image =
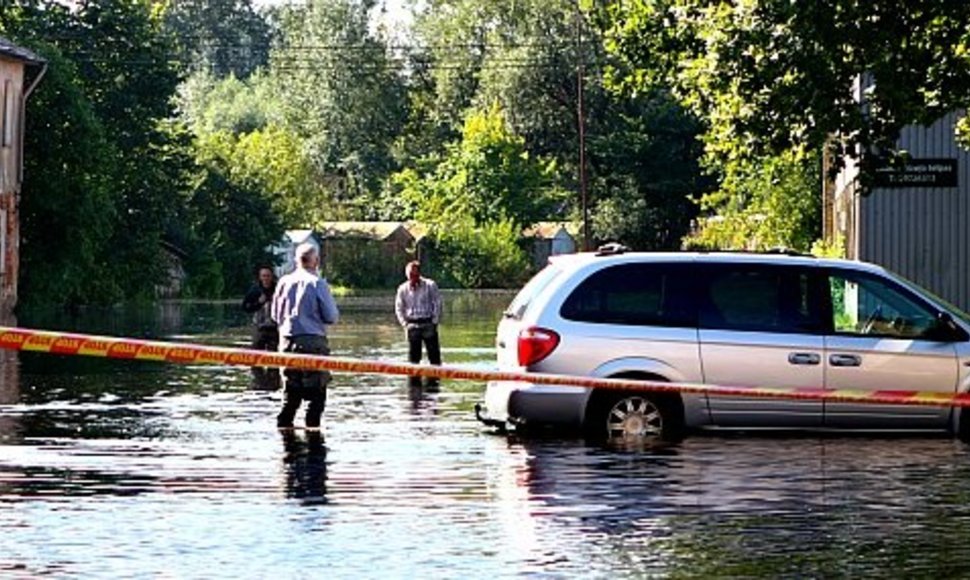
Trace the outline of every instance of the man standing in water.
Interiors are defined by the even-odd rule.
[[[438,329],[442,308],[441,296],[435,280],[421,276],[419,261],[410,261],[405,268],[406,281],[399,286],[396,293],[395,310],[398,321],[405,330],[409,348],[408,361],[413,364],[420,363],[423,343],[426,349],[429,363],[433,365],[441,365],[441,359]],[[428,380],[428,386],[436,386],[438,382],[437,377]],[[420,377],[412,377],[412,385],[419,384]]]
[[[276,279],[272,269],[268,266],[261,266],[258,270],[257,279],[243,298],[242,305],[243,310],[252,315],[253,331],[251,345],[252,349],[274,351],[278,350],[279,336],[277,323],[272,319],[270,311],[276,284]],[[257,366],[252,368],[255,387],[262,390],[275,390],[279,388],[280,378],[278,369]]]
[[[243,299],[242,307],[245,312],[252,314],[252,320],[254,327],[252,342],[252,349],[276,351],[278,347],[279,335],[276,322],[271,318],[270,309],[276,285],[276,280],[272,269],[267,266],[261,266],[258,271],[257,281],[250,288]]]
[[[295,256],[298,265],[296,269],[279,280],[272,302],[271,315],[278,325],[281,338],[280,352],[326,355],[330,353],[326,333],[326,327],[337,322],[339,313],[327,283],[318,273],[320,259],[317,248],[308,242],[296,247]],[[318,429],[325,406],[330,373],[326,371],[308,371],[287,368],[284,372],[286,379],[283,407],[277,418],[277,426],[284,429],[293,427],[293,419],[303,400],[308,402],[305,424],[308,429]]]

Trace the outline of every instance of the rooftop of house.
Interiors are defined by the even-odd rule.
[[[31,51],[25,48],[19,46],[4,37],[0,37],[0,57],[22,61],[31,64],[39,64],[45,62],[45,60]]]
[[[379,240],[387,239],[397,231],[402,230],[411,235],[403,222],[385,221],[336,221],[334,222],[323,222],[319,230],[321,238],[350,237],[355,237]]]
[[[523,236],[544,239],[549,239],[553,238],[562,231],[573,237],[577,237],[580,233],[580,229],[578,225],[571,222],[554,222],[548,221],[546,222],[539,222],[523,230]]]
[[[313,237],[314,231],[311,229],[295,229],[293,230],[287,230],[284,235],[292,244],[299,244],[308,241]]]

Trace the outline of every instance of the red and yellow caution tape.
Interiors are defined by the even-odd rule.
[[[694,393],[723,396],[740,396],[783,399],[804,399],[847,402],[957,407],[970,407],[970,393],[898,390],[878,390],[760,387],[725,386],[694,383],[672,383],[536,373],[479,370],[450,366],[420,365],[329,356],[271,352],[249,349],[57,332],[0,326],[0,348],[13,350],[187,364],[282,367],[352,373],[419,376],[478,381],[509,381],[545,385],[635,391]]]

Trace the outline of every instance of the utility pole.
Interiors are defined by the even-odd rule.
[[[585,126],[584,103],[584,59],[582,39],[582,11],[578,0],[576,0],[576,41],[577,69],[577,113],[579,160],[578,175],[583,217],[583,249],[587,251],[591,250],[591,240],[589,228],[589,214],[587,190],[585,160]]]

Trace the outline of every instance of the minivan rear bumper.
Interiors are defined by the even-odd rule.
[[[552,385],[539,385],[522,381],[492,381],[487,384],[485,395],[484,408],[478,413],[479,419],[488,424],[495,422],[506,422],[515,425],[522,425],[531,423],[581,427],[590,392],[589,388]]]

